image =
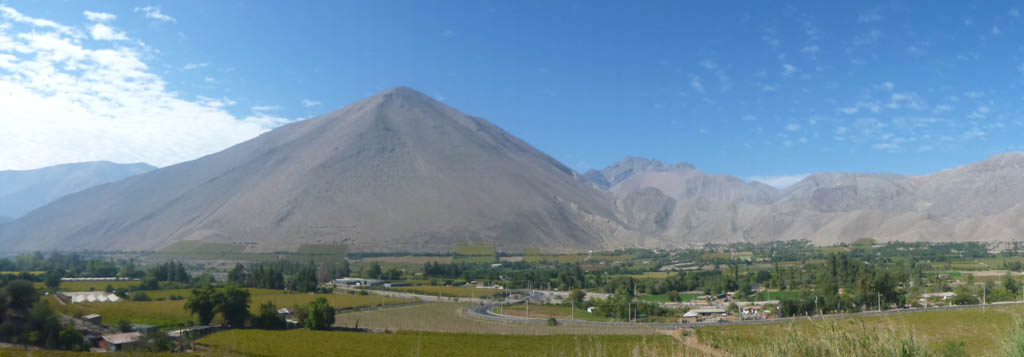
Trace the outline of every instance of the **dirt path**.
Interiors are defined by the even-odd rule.
[[[680,329],[678,330],[664,331],[662,332],[674,338],[682,344],[687,347],[700,352],[705,356],[718,357],[723,357],[728,355],[724,352],[699,342],[695,334],[695,330],[691,329]]]

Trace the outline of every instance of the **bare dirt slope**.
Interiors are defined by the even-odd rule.
[[[397,87],[326,115],[287,125],[218,153],[66,197],[0,229],[0,243],[15,250],[54,249],[159,249],[180,240],[257,243],[251,249],[266,251],[292,249],[304,243],[343,243],[357,251],[450,251],[455,244],[494,243],[506,251],[538,246],[565,250],[607,247],[623,228],[610,199],[569,168],[483,119],[468,116],[411,89]]]

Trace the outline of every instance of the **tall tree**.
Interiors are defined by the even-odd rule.
[[[191,295],[184,306],[191,314],[198,315],[200,325],[209,325],[212,321],[215,315],[215,309],[217,306],[216,294],[213,288],[208,285],[203,288],[193,289]]]
[[[228,325],[233,328],[238,328],[243,327],[245,322],[249,316],[250,292],[235,285],[228,285],[224,290],[219,292],[216,297],[216,306],[215,311],[221,313]]]
[[[335,312],[334,308],[330,306],[326,299],[321,297],[315,300],[309,304],[308,316],[305,322],[305,326],[310,329],[317,330],[326,330],[330,328],[335,321]]]

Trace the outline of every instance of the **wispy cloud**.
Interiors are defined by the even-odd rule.
[[[263,106],[254,106],[250,109],[255,112],[260,112],[275,111],[281,109],[281,107],[280,106],[272,105],[267,105]]]
[[[90,21],[97,22],[102,22],[111,21],[116,19],[116,15],[108,13],[100,12],[84,11],[83,15]]]
[[[193,70],[206,67],[208,66],[208,63],[189,63],[183,66],[184,71],[185,70]]]
[[[306,108],[310,108],[318,106],[322,103],[320,102],[315,100],[307,99],[302,99],[301,102],[302,106]]]
[[[148,18],[166,22],[175,22],[176,24],[176,19],[172,17],[162,13],[160,7],[149,6],[144,7],[138,7],[133,10],[136,12],[140,12],[144,13],[145,17]]]
[[[159,166],[169,165],[219,151],[287,122],[285,118],[259,113],[238,117],[224,109],[234,103],[227,99],[216,100],[208,98],[188,99],[166,88],[165,80],[146,64],[141,49],[122,43],[109,48],[110,42],[81,41],[78,33],[53,21],[28,17],[10,7],[0,6],[0,28],[5,28],[0,41],[0,101],[0,123],[4,144],[0,146],[0,169],[30,169],[62,163],[102,160],[121,162],[146,162]],[[13,32],[10,20],[30,25]]]

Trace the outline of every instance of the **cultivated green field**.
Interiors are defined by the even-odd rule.
[[[22,273],[23,272],[17,271],[0,271],[0,275],[18,275]],[[32,275],[42,275],[46,273],[45,271],[30,271],[29,274]]]
[[[717,252],[715,253],[707,253],[701,256],[701,258],[706,259],[736,259],[749,258],[753,257],[753,252]]]
[[[420,294],[424,295],[452,297],[479,297],[495,296],[501,294],[502,290],[487,288],[459,287],[433,286],[424,285],[424,286],[395,287],[390,289],[392,290]]]
[[[669,302],[668,293],[662,293],[664,294],[650,295],[642,295],[637,298],[645,301],[654,302]],[[689,293],[679,293],[680,301],[684,302],[693,300],[703,294]]]
[[[62,282],[59,287],[59,290],[71,292],[84,291],[104,291],[108,285],[115,289],[135,287],[139,286],[139,281],[131,281],[123,280],[121,281],[84,281]],[[34,284],[36,288],[42,288],[46,286],[42,283],[38,282]]]
[[[508,305],[493,309],[494,312],[510,316],[548,319],[546,318],[554,317],[559,320],[568,320],[572,319],[588,321],[599,321],[603,322],[614,321],[613,319],[588,313],[585,309],[576,308],[573,315],[571,307],[556,305],[534,304],[529,305],[528,314],[526,304],[517,304],[515,305]]]
[[[858,317],[804,321],[784,324],[701,327],[697,328],[697,335],[703,343],[741,355],[758,355],[769,354],[771,347],[788,339],[810,344],[823,343],[827,340],[837,340],[833,334],[829,339],[830,331],[855,331],[880,332],[884,335],[906,335],[902,338],[911,338],[933,352],[939,351],[946,342],[963,342],[965,349],[970,355],[998,356],[1000,342],[1012,325],[1014,318],[1024,312],[1024,307],[1015,305],[1002,306],[972,309],[924,312],[874,317]]]
[[[669,277],[673,273],[669,272],[645,272],[641,274],[623,275],[615,275],[620,276],[630,277],[636,279],[664,279]]]
[[[83,303],[62,305],[50,296],[49,301],[56,311],[67,315],[80,314],[100,314],[108,324],[121,320],[127,320],[131,322],[161,326],[172,326],[184,324],[193,318],[184,308],[185,300],[143,301],[125,301],[109,303]],[[258,312],[259,305],[269,300],[279,307],[290,307],[296,305],[304,305],[320,297],[325,297],[333,308],[342,309],[379,305],[388,305],[412,302],[416,300],[367,295],[287,293],[278,290],[260,289],[249,289],[251,294],[250,310],[254,313]],[[147,291],[146,294],[152,299],[167,299],[173,294],[187,299],[192,290],[169,290]]]
[[[486,244],[478,244],[474,245],[461,245],[455,247],[455,256],[494,256],[496,252],[496,249],[494,245]]]
[[[617,336],[611,335],[597,336],[575,335],[529,336],[474,334],[461,334],[403,331],[396,333],[372,333],[296,330],[284,331],[230,330],[221,332],[202,338],[198,342],[227,352],[262,355],[319,356],[331,355],[342,356],[366,356],[370,355],[391,356],[536,356],[589,355],[623,356],[630,355],[653,356],[673,356],[686,355],[686,349],[676,340],[669,336]]]
[[[344,257],[347,252],[347,247],[339,244],[303,244],[297,249],[296,254],[317,255],[332,255]]]
[[[484,255],[479,256],[456,256],[452,259],[452,263],[463,263],[478,264],[483,263],[488,264],[497,263],[495,256],[491,255],[490,256]]]

